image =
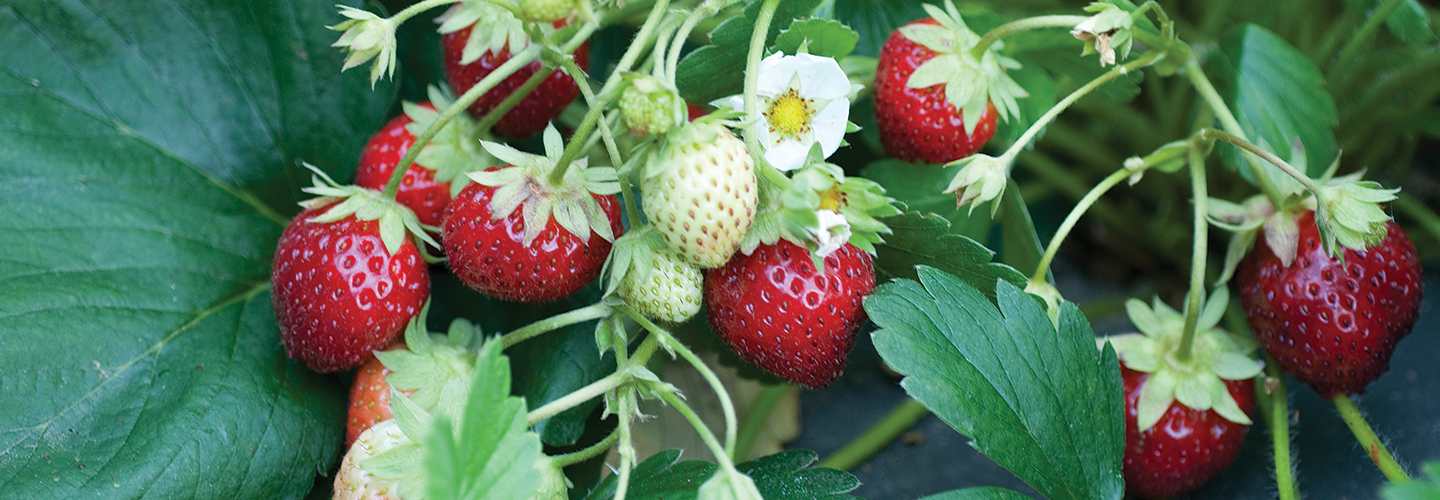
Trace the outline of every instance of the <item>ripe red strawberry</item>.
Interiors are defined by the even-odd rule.
[[[356,175],[355,185],[379,191],[384,189],[401,158],[414,143],[416,137],[405,127],[415,121],[405,113],[393,119],[369,139],[362,152]],[[396,201],[406,206],[415,212],[420,222],[425,225],[438,226],[444,209],[451,199],[449,182],[437,182],[435,170],[427,167],[416,161],[408,168],[396,194]],[[418,105],[429,110],[436,110],[430,102],[423,102]]]
[[[1286,372],[1311,386],[1322,397],[1329,398],[1341,393],[1362,393],[1367,385],[1388,370],[1388,363],[1397,342],[1408,334],[1416,321],[1423,288],[1421,269],[1412,241],[1395,222],[1386,222],[1387,234],[1379,244],[1362,251],[1344,248],[1343,261],[1327,256],[1313,213],[1308,211],[1298,215],[1298,252],[1288,268],[1261,237],[1237,269],[1240,297],[1257,340]]]
[[[358,370],[350,388],[349,397],[350,404],[346,429],[345,446],[348,449],[358,437],[362,433],[376,424],[392,418],[391,403],[391,387],[386,381],[386,377],[392,373],[378,358],[372,355]],[[402,339],[389,349],[402,349],[405,345]],[[408,395],[415,391],[401,391]]]
[[[978,151],[995,134],[998,112],[993,102],[986,101],[986,108],[971,133],[967,133],[961,111],[946,99],[946,86],[938,84],[922,88],[910,88],[907,83],[918,67],[940,54],[910,39],[900,30],[895,30],[883,47],[876,72],[874,93],[875,115],[882,144],[891,156],[906,161],[932,163],[944,163],[969,156]],[[906,26],[941,25],[935,18],[929,18],[911,23]]]
[[[1176,401],[1172,402],[1157,424],[1143,431],[1138,430],[1138,403],[1144,386],[1151,374],[1130,369],[1122,363],[1121,367],[1126,407],[1126,447],[1123,460],[1123,472],[1128,494],[1144,498],[1161,498],[1179,495],[1194,489],[1226,468],[1237,458],[1249,426],[1228,420],[1213,410],[1196,411]],[[1223,380],[1227,390],[1242,410],[1252,415],[1255,407],[1255,389],[1252,380]]]
[[[874,289],[875,279],[871,256],[848,243],[825,257],[823,275],[816,272],[808,250],[782,238],[774,245],[760,245],[750,256],[737,252],[726,265],[708,272],[703,286],[709,321],[719,336],[744,359],[789,380],[813,388],[825,387],[841,375],[852,347],[855,332],[866,317],[860,301]]]
[[[316,372],[327,373],[357,367],[374,350],[389,346],[404,330],[408,320],[419,312],[430,291],[428,269],[410,238],[401,238],[394,254],[388,251],[377,220],[358,220],[353,213],[333,222],[316,222],[309,220],[324,214],[334,204],[320,204],[306,209],[294,218],[284,231],[277,246],[272,271],[274,305],[282,339],[290,357],[304,362]]]
[[[468,286],[488,295],[505,300],[525,302],[543,302],[568,296],[597,277],[612,246],[611,242],[592,234],[587,242],[567,231],[551,216],[537,238],[527,245],[525,241],[526,229],[522,208],[518,208],[502,219],[494,220],[490,204],[497,188],[473,182],[464,189],[446,209],[443,228],[444,249],[454,272]],[[615,195],[592,195],[608,219],[613,234],[621,234],[620,205]]]
[[[490,7],[483,2],[467,2],[465,8],[484,10],[479,14],[454,13],[452,17],[463,21],[478,16],[478,21],[461,28],[448,22],[441,26],[444,64],[449,83],[457,93],[464,93],[505,62],[517,51],[518,40],[525,40],[523,29],[517,29],[519,21],[503,9]],[[494,131],[515,138],[529,137],[539,132],[562,112],[566,106],[578,96],[579,90],[572,77],[562,71],[555,71],[494,125]],[[500,104],[544,65],[536,59],[481,96],[468,109],[478,119]],[[573,54],[576,63],[583,69],[588,69],[588,42],[581,45]],[[466,58],[466,46],[472,43],[483,45],[471,49],[472,58]],[[472,30],[486,30],[482,36],[472,37]],[[555,21],[555,27],[563,27],[564,21]]]

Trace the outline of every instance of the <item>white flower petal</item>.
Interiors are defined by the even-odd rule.
[[[819,99],[833,99],[847,97],[851,87],[850,82],[843,71],[835,60],[831,58],[814,56],[809,54],[801,54],[794,56],[796,71],[800,77],[800,88],[803,95],[810,98]]]
[[[818,223],[818,229],[816,236],[818,245],[817,254],[822,257],[829,255],[847,243],[851,235],[850,225],[844,216],[831,210],[818,210],[816,214]]]
[[[837,150],[844,137],[850,107],[848,99],[838,98],[833,100],[813,117],[811,123],[811,130],[822,147],[823,156],[827,158]]]
[[[790,81],[797,71],[791,61],[794,56],[786,56],[780,51],[762,60],[758,67],[759,76],[758,80],[757,93],[762,96],[771,96],[780,94],[788,89]]]
[[[764,156],[766,160],[773,167],[782,171],[788,171],[797,169],[803,166],[810,148],[809,144],[787,139],[768,149]]]
[[[742,95],[735,95],[724,99],[718,99],[710,103],[713,106],[717,108],[722,108],[727,105],[737,111],[744,112],[744,100]]]

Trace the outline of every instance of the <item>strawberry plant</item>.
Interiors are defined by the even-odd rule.
[[[21,1],[0,10],[0,105],[0,282],[0,487],[13,497],[786,499],[843,498],[1014,499],[1436,497],[1440,482],[1434,292],[1423,271],[1439,257],[1440,44],[1429,7],[1414,0],[1249,3],[852,0],[386,0],[382,2]]]

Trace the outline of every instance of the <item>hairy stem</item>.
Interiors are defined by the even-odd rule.
[[[1079,201],[1059,227],[1047,247],[1030,281],[1039,284],[1046,283],[1047,272],[1061,245],[1080,218],[1100,197],[1129,176],[1131,172],[1125,168],[1121,168],[1112,173],[1095,186]]]
[[[412,17],[432,8],[456,3],[462,0],[426,0],[414,4],[393,15],[390,19],[397,27]]]
[[[786,395],[795,390],[796,386],[789,384],[778,384],[765,387],[752,403],[750,408],[742,421],[739,431],[737,444],[732,459],[739,461],[747,459],[758,437],[765,428],[776,406]]]
[[[1411,481],[1410,477],[1398,463],[1380,440],[1348,395],[1342,393],[1332,399],[1342,419],[1350,429],[1371,459],[1385,476],[1393,483],[1403,483]]]
[[[1282,374],[1273,359],[1266,359],[1266,376],[1257,378],[1256,382],[1264,401],[1268,401],[1268,420],[1272,441],[1274,457],[1276,483],[1279,500],[1299,500],[1299,493],[1294,478],[1294,473],[1291,459],[1288,396]]]
[[[666,390],[657,390],[662,400],[669,404],[681,414],[694,427],[704,443],[709,447],[722,469],[733,470],[734,464],[729,455],[712,432],[692,409],[674,392]]]
[[[1242,138],[1223,131],[1211,129],[1200,132],[1205,136],[1226,141],[1264,159],[1274,165],[1282,171],[1293,178],[1318,198],[1320,197],[1320,186],[1312,179],[1274,154],[1264,150]]]
[[[1219,120],[1224,130],[1237,137],[1245,138],[1244,129],[1205,75],[1196,58],[1193,56],[1186,61],[1184,73]],[[1273,183],[1264,165],[1256,157],[1248,153],[1243,154],[1258,185],[1274,206],[1279,207],[1285,196]]]
[[[1198,321],[1205,297],[1205,277],[1207,260],[1208,238],[1207,202],[1208,194],[1205,159],[1199,148],[1193,146],[1189,148],[1189,169],[1191,173],[1192,201],[1194,214],[1192,244],[1192,258],[1190,283],[1185,306],[1185,318],[1181,342],[1176,353],[1177,359],[1184,363],[1192,358],[1194,339],[1197,333]]]
[[[599,380],[527,413],[528,424],[532,425],[600,396],[613,389],[634,380],[633,376],[628,369],[621,369]]]
[[[393,200],[405,174],[423,149],[435,136],[459,114],[463,112],[481,96],[539,56],[540,46],[532,44],[518,53],[481,80],[463,94],[419,135],[397,164],[383,192],[385,198]]]
[[[929,410],[913,399],[909,399],[897,406],[879,422],[844,447],[819,462],[816,467],[832,468],[840,470],[849,470],[859,465],[882,449],[924,417],[930,414]]]
[[[733,402],[728,392],[715,373],[688,348],[678,341],[666,330],[660,327],[627,305],[622,305],[618,308],[661,341],[665,347],[678,353],[698,371],[714,391],[721,405],[726,424],[725,453],[733,456],[735,448],[738,427],[736,414]]]
[[[542,334],[568,326],[605,317],[611,314],[611,308],[602,301],[588,306],[540,320],[505,334],[501,338],[503,348],[508,348]]]
[[[525,83],[518,87],[498,105],[486,113],[477,126],[478,134],[483,137],[511,110],[516,106],[557,69],[543,66],[539,71],[535,72]]]
[[[759,127],[758,108],[759,110],[758,91],[759,65],[763,55],[770,25],[781,0],[765,0],[760,9],[752,35],[747,56],[747,63],[744,81],[744,121],[755,127]],[[770,168],[764,158],[763,152],[756,133],[746,132],[743,139],[757,169]]]
[[[618,427],[600,442],[581,450],[574,452],[553,457],[552,460],[555,465],[562,468],[580,463],[601,455],[610,449],[618,440],[620,433]]]
[[[1025,18],[1007,23],[991,30],[981,37],[971,51],[971,55],[979,60],[994,43],[1007,36],[1035,29],[1050,28],[1072,28],[1088,19],[1088,16],[1070,15],[1050,15]]]

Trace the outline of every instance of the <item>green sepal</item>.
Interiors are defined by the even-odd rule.
[[[977,154],[951,162],[949,165],[963,165],[947,187],[944,193],[956,193],[956,207],[971,206],[967,214],[972,213],[975,208],[987,202],[992,202],[990,214],[993,219],[998,212],[1001,198],[1008,181],[1008,174],[1013,158],[1008,155],[1003,155],[998,158],[982,154]]]
[[[1229,303],[1228,288],[1217,288],[1198,313],[1196,332],[1189,361],[1180,361],[1177,355],[1183,336],[1185,316],[1156,298],[1150,306],[1133,298],[1126,303],[1127,314],[1141,333],[1115,336],[1097,340],[1102,347],[1106,341],[1113,346],[1122,363],[1132,370],[1149,373],[1137,404],[1138,426],[1142,431],[1154,427],[1174,401],[1199,411],[1213,409],[1225,419],[1250,426],[1253,422],[1240,408],[1224,384],[1223,380],[1248,380],[1260,374],[1264,363],[1249,356],[1258,347],[1253,341],[1232,335],[1216,327]]]
[[[544,131],[543,138],[546,154],[542,156],[523,152],[503,143],[481,141],[482,147],[493,156],[509,164],[505,168],[467,173],[472,181],[495,188],[490,207],[494,221],[508,217],[517,208],[521,208],[525,225],[524,245],[530,245],[543,231],[551,217],[564,229],[587,243],[592,233],[608,241],[614,241],[615,237],[608,217],[592,195],[611,195],[619,192],[618,173],[611,167],[587,167],[585,157],[575,160],[573,166],[567,170],[561,185],[553,185],[549,177],[563,153],[564,144],[559,132],[551,123]]]
[[[961,111],[967,135],[972,135],[987,107],[987,101],[994,102],[1000,118],[1007,121],[1012,116],[1019,116],[1018,98],[1029,97],[1028,93],[1006,74],[1006,69],[1017,69],[1021,67],[1019,61],[998,55],[1004,44],[997,42],[992,44],[978,60],[970,52],[981,38],[966,26],[953,2],[947,0],[945,10],[926,3],[923,7],[940,25],[911,25],[900,28],[900,32],[909,39],[938,53],[935,57],[919,66],[907,81],[907,86],[913,88],[926,88],[944,83],[946,99],[950,104]]]
[[[424,229],[413,211],[392,199],[385,198],[381,192],[355,186],[342,186],[336,183],[327,175],[311,164],[302,164],[316,174],[312,178],[313,186],[301,190],[318,196],[301,202],[301,206],[308,209],[340,201],[320,215],[310,218],[307,222],[320,223],[334,222],[352,215],[358,220],[367,221],[378,220],[381,240],[390,256],[397,254],[408,236],[437,247],[441,246]]]
[[[517,53],[527,47],[530,42],[524,23],[513,15],[510,11],[487,0],[462,0],[436,20],[441,23],[437,30],[440,34],[448,34],[470,27],[471,31],[461,55],[460,64],[469,64],[477,60],[487,52],[498,54],[507,49],[512,54]],[[540,30],[554,30],[548,23],[538,23]]]
[[[632,230],[615,240],[609,256],[602,267],[601,276],[605,277],[606,286],[604,296],[612,296],[621,282],[630,274],[636,274],[631,278],[643,281],[648,278],[654,266],[654,255],[663,252],[668,252],[669,248],[659,233],[649,225]]]
[[[349,52],[341,71],[363,64],[371,59],[375,59],[370,75],[372,88],[382,75],[392,79],[397,57],[396,53],[397,43],[395,36],[397,24],[388,18],[382,18],[370,12],[340,4],[339,14],[349,19],[336,25],[326,28],[342,32],[341,37],[331,46],[341,48]]]
[[[461,174],[500,165],[499,160],[491,156],[481,147],[477,122],[465,113],[459,113],[436,134],[415,159],[415,163],[435,171],[434,181],[449,183],[453,198],[469,183],[469,178]],[[402,103],[403,111],[413,122],[405,126],[407,131],[418,137],[439,118],[443,111],[453,104],[454,98],[449,89],[431,85],[427,89],[428,97],[435,109],[430,109],[407,101]]]
[[[438,411],[454,418],[469,389],[476,355],[468,348],[473,339],[481,334],[479,327],[463,319],[456,319],[450,326],[448,335],[430,334],[424,326],[429,306],[428,302],[420,314],[411,319],[404,335],[406,348],[375,352],[376,357],[392,372],[385,378],[388,385],[402,391],[414,391],[408,399],[426,411]]]
[[[1388,232],[1386,224],[1391,219],[1378,204],[1395,200],[1400,188],[1385,189],[1378,183],[1371,181],[1360,181],[1362,171],[1351,175],[1333,179],[1321,186],[1316,198],[1317,202],[1315,220],[1328,254],[1334,257],[1341,256],[1341,250],[1336,244],[1358,251],[1380,244]]]

